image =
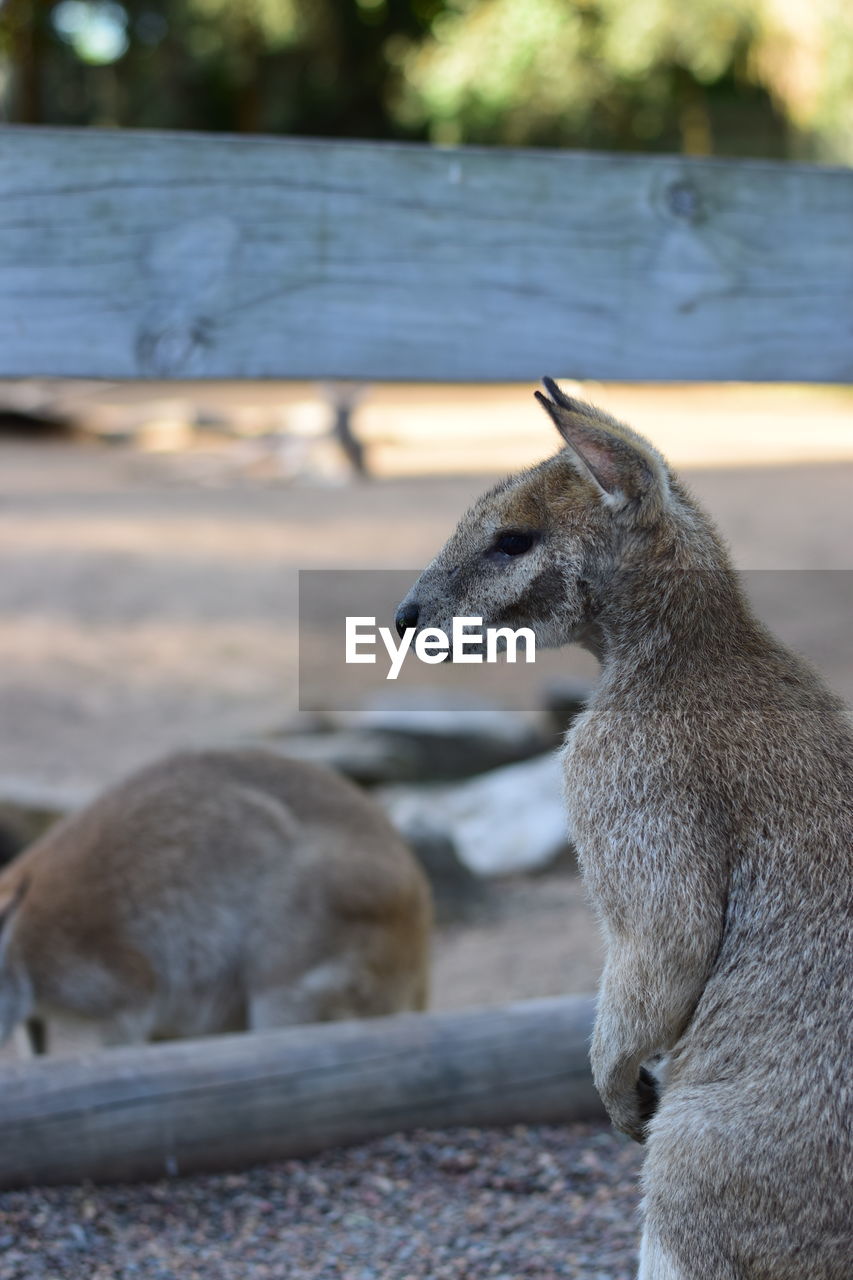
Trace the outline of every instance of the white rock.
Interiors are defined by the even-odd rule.
[[[403,833],[413,828],[444,833],[453,841],[461,861],[475,874],[487,877],[535,870],[548,864],[564,849],[570,838],[562,795],[563,775],[558,753],[550,753],[531,760],[495,769],[474,779],[454,785],[431,787],[398,786],[382,788],[376,793],[391,818]]]
[[[388,705],[377,704],[365,710],[340,714],[337,719],[348,728],[363,728],[409,733],[415,736],[457,736],[467,738],[480,736],[508,744],[527,743],[535,732],[541,733],[541,717],[526,716],[516,711],[477,707],[426,707],[419,705],[407,706],[402,700],[396,704],[389,701]]]

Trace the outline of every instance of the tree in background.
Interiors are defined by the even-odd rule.
[[[416,44],[427,36],[444,0],[227,0],[0,0],[0,93],[6,101],[5,119],[33,123],[100,124],[147,127],[279,132],[364,137],[425,136],[425,130],[397,124],[388,104],[401,72],[385,50],[394,38]]]
[[[604,0],[452,0],[446,12],[436,18],[428,40],[410,44],[401,55],[404,93],[396,108],[401,117],[436,140],[617,147],[621,149],[679,149],[696,154],[790,154],[853,160],[853,8],[842,0]]]
[[[853,160],[853,8],[844,0],[615,0],[0,0],[0,92],[7,120],[92,124],[552,146],[572,146]]]

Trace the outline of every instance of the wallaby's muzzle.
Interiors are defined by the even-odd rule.
[[[395,616],[395,625],[401,639],[407,629],[417,626],[421,606],[407,597],[400,605]]]

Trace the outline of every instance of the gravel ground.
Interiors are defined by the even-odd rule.
[[[0,1194],[0,1280],[313,1280],[559,1280],[628,1280],[635,1275],[637,1239],[637,1177],[642,1150],[599,1124],[564,1127],[519,1127],[505,1131],[461,1130],[396,1136],[307,1160],[282,1163],[244,1173],[120,1187],[55,1188]]]

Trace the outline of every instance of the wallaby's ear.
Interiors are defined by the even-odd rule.
[[[24,898],[29,887],[29,880],[25,877],[12,889],[0,891],[0,957],[2,957],[11,935],[15,916]]]
[[[620,506],[629,500],[650,496],[665,501],[669,493],[669,474],[664,460],[646,440],[596,407],[565,395],[551,378],[543,378],[545,392],[535,391],[535,396],[551,417],[573,456],[577,469],[593,482],[609,505]]]

